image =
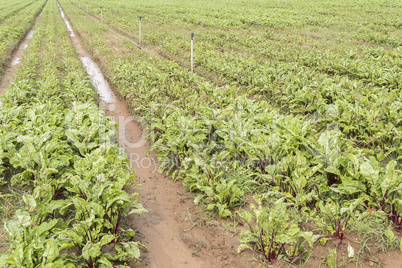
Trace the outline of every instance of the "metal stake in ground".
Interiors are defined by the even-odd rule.
[[[102,9],[103,7],[101,5],[100,9],[101,13],[101,21],[103,24],[103,20]]]
[[[142,48],[141,33],[141,23],[143,16],[139,16],[139,44],[140,50]]]
[[[193,41],[194,33],[191,33],[191,72],[193,72]]]

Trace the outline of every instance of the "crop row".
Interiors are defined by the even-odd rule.
[[[20,10],[10,17],[3,20],[0,24],[0,75],[4,73],[4,68],[9,62],[11,53],[15,48],[20,40],[27,34],[34,24],[34,20],[41,10],[47,0],[40,0],[29,4],[25,7]]]
[[[134,172],[129,168],[127,156],[114,140],[115,131],[111,129],[117,127],[97,105],[97,97],[68,36],[67,30],[61,17],[55,0],[49,0],[38,23],[35,33],[12,85],[2,99],[3,105],[0,109],[0,183],[9,183],[13,185],[32,185],[30,193],[23,196],[24,206],[16,211],[14,219],[7,221],[5,227],[10,242],[8,251],[0,255],[0,267],[75,267],[75,265],[87,267],[114,267],[120,263],[139,259],[141,243],[132,240],[135,231],[123,227],[122,218],[130,214],[140,214],[146,211],[137,201],[139,193],[129,194],[125,191],[128,184],[134,184]]]
[[[268,30],[240,30],[236,32],[227,32],[223,26],[197,28],[196,38],[195,61],[196,70],[217,82],[237,86],[239,91],[258,96],[289,114],[309,114],[317,118],[318,132],[332,124],[337,124],[342,132],[361,148],[368,148],[381,155],[378,160],[382,161],[383,154],[399,156],[399,151],[390,147],[398,148],[402,145],[399,138],[400,126],[398,118],[401,110],[399,94],[402,82],[401,68],[402,64],[401,50],[397,48],[359,46],[355,45],[359,38],[352,38],[353,42],[336,40],[336,45],[331,45],[332,40],[321,38],[303,48],[304,43],[310,42],[312,38],[304,38],[299,35],[284,35],[274,32],[281,28],[273,27]],[[179,62],[184,66],[188,66],[190,27],[185,22],[182,30],[178,27],[182,24],[174,17],[178,14],[183,18],[185,14],[177,12],[172,15],[167,9],[148,8],[144,27],[148,33],[143,40],[158,49],[162,55]],[[134,38],[137,28],[136,22],[131,17],[134,11],[142,7],[121,1],[117,6],[110,1],[104,4],[104,21],[119,31],[127,34],[130,38]],[[98,15],[95,2],[89,2],[89,10],[94,15]],[[399,27],[390,23],[387,27]],[[393,12],[388,20],[393,21]]]
[[[147,13],[148,17],[144,19],[145,35],[143,39],[145,44],[156,45],[166,56],[177,56],[180,61],[187,60],[189,52],[188,38],[191,31],[196,31],[196,45],[201,46],[196,51],[196,62],[201,67],[213,72],[217,75],[230,76],[230,71],[247,67],[263,69],[276,62],[289,63],[290,67],[284,64],[285,69],[295,69],[296,73],[310,70],[303,67],[313,67],[320,72],[342,75],[376,85],[394,87],[398,85],[398,75],[400,67],[400,53],[399,49],[388,51],[380,47],[372,49],[366,46],[360,46],[356,44],[357,40],[343,40],[344,36],[336,38],[332,35],[329,41],[328,36],[316,37],[312,33],[302,34],[298,33],[293,35],[289,33],[277,32],[281,28],[271,27],[265,30],[254,28],[228,32],[225,28],[215,27],[197,27],[192,24],[188,25],[181,20],[187,16],[180,11],[174,12],[169,12],[170,9],[159,9],[155,7],[152,14],[149,7]],[[131,18],[133,13],[141,14],[141,6],[133,5],[128,2],[121,2],[117,6],[111,1],[104,3],[104,21],[135,39],[139,23]],[[243,69],[243,73],[234,72],[236,77],[245,77],[245,82],[239,84],[255,87],[250,81],[254,78],[254,73],[247,75],[248,69]],[[97,3],[89,2],[90,13],[99,17],[99,10],[95,8]],[[330,75],[316,80],[331,79]],[[305,45],[312,46],[313,50],[307,50]],[[216,6],[215,3],[202,10]],[[174,16],[180,15],[181,21]],[[246,59],[251,56],[251,61]],[[293,64],[296,68],[290,68]],[[312,44],[311,39],[315,40]]]
[[[34,1],[20,0],[22,1],[13,2],[11,5],[9,2],[5,1],[4,0],[2,4],[0,1],[0,22],[9,17],[14,15],[15,14],[19,11],[29,6],[34,3]]]
[[[67,0],[60,1],[73,25],[80,34],[89,51],[101,62],[108,78],[123,97],[129,100],[135,112],[141,115],[148,123],[149,138],[154,142],[153,147],[162,163],[159,171],[165,171],[177,179],[182,179],[186,187],[197,194],[195,202],[206,204],[208,209],[217,211],[221,217],[232,216],[232,209],[244,204],[243,193],[256,194],[258,206],[252,206],[252,213],[242,210],[238,213],[244,224],[250,225],[250,231],[242,234],[240,238],[245,244],[238,249],[245,249],[250,242],[254,249],[261,251],[268,260],[273,261],[280,255],[290,261],[300,260],[308,250],[303,250],[304,243],[312,247],[318,237],[309,232],[300,231],[299,220],[306,217],[321,228],[322,235],[333,235],[343,241],[349,221],[362,221],[370,215],[386,226],[391,222],[398,231],[401,225],[402,207],[400,202],[402,179],[395,160],[383,165],[365,149],[360,149],[331,119],[325,127],[320,127],[321,122],[311,116],[300,113],[284,114],[264,100],[256,101],[238,93],[237,87],[216,87],[205,79],[172,61],[163,60],[138,50],[127,41],[118,39],[102,23],[91,23],[91,18]],[[371,213],[372,207],[377,212]]]
[[[400,3],[394,3],[394,10],[389,12],[389,6],[384,2],[368,1],[341,1],[334,3],[329,3],[325,1],[312,1],[308,2],[292,1],[272,1],[254,0],[250,2],[239,1],[235,3],[231,1],[208,1],[200,3],[194,2],[189,5],[185,5],[186,1],[180,0],[171,1],[168,6],[162,1],[154,1],[134,5],[129,1],[118,1],[108,0],[101,3],[106,8],[105,14],[110,14],[112,19],[116,12],[123,16],[119,20],[127,25],[134,23],[133,14],[141,14],[159,25],[166,25],[179,29],[193,29],[197,26],[214,29],[224,29],[232,32],[239,29],[250,28],[262,29],[266,28],[286,30],[299,30],[307,29],[327,31],[329,27],[334,35],[342,35],[346,29],[355,32],[364,29],[372,32],[384,34],[382,31],[385,26],[389,33],[396,31],[401,24],[400,18],[398,18],[398,11],[401,7]],[[98,13],[100,3],[95,1],[87,1],[91,13]]]

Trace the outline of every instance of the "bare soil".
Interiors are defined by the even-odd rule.
[[[6,243],[7,239],[7,235],[4,229],[2,228],[4,227],[0,227],[0,253],[5,252],[7,250]]]
[[[346,239],[343,240],[341,244],[339,244],[339,239],[329,240],[325,246],[318,243],[314,248],[313,253],[305,267],[319,267],[321,264],[323,268],[328,266],[323,264],[326,263],[326,258],[331,250],[336,248],[337,256],[337,261],[338,267],[344,267],[348,268],[359,267],[367,268],[372,267],[400,268],[402,263],[402,252],[394,250],[385,253],[379,250],[375,250],[376,246],[372,245],[370,247],[372,251],[372,255],[362,253],[360,244],[361,238],[353,234],[349,234]],[[354,249],[355,255],[354,260],[348,258],[348,243]]]

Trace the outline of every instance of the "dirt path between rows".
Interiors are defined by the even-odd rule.
[[[215,215],[210,217],[202,212],[200,208],[193,204],[193,198],[179,182],[174,183],[172,179],[157,172],[158,162],[154,155],[146,156],[151,144],[145,140],[146,134],[145,130],[132,114],[129,105],[122,99],[115,97],[113,103],[101,102],[101,106],[112,119],[119,124],[118,141],[127,154],[130,160],[131,168],[135,170],[136,182],[141,184],[140,188],[129,189],[140,193],[140,201],[149,212],[142,215],[129,216],[125,223],[136,231],[135,240],[141,241],[147,246],[148,250],[143,250],[142,255],[143,261],[134,267],[155,267],[172,268],[189,267],[193,268],[212,267],[259,267],[257,262],[245,262],[245,259],[255,257],[249,251],[242,254],[237,254],[238,240],[235,234],[230,232],[228,226],[229,222],[216,219]],[[78,32],[74,31],[74,36],[69,35],[80,57],[91,57],[82,44]],[[118,96],[117,91],[113,94]]]

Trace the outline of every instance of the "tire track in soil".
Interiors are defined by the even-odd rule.
[[[257,263],[247,263],[243,260],[254,256],[249,252],[237,254],[238,241],[236,236],[228,233],[224,226],[229,223],[215,219],[215,215],[208,219],[193,202],[193,198],[180,183],[175,183],[172,179],[157,172],[158,163],[154,154],[146,156],[151,144],[145,140],[146,134],[145,130],[137,118],[132,115],[128,103],[116,96],[113,103],[106,103],[101,101],[100,105],[111,118],[119,124],[117,139],[120,145],[126,152],[130,160],[131,168],[135,170],[136,182],[141,184],[140,188],[130,189],[130,192],[135,191],[140,193],[139,201],[149,212],[142,215],[130,215],[126,220],[126,224],[137,232],[135,239],[141,241],[148,247],[149,251],[143,250],[141,256],[143,260],[137,267],[153,267],[174,268],[189,267],[193,268],[212,267],[257,267]],[[74,35],[70,34],[70,38],[80,57],[91,57],[82,44],[78,31]],[[63,11],[65,15],[65,19],[69,21],[67,14]],[[119,95],[114,91],[115,96]]]

